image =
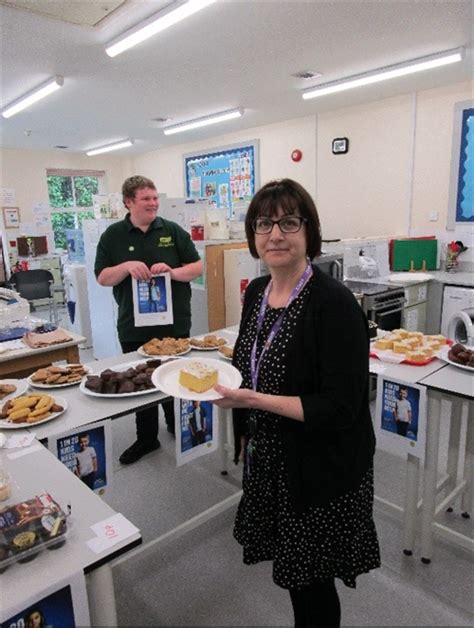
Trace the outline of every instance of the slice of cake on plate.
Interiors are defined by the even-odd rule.
[[[218,373],[217,369],[197,361],[189,361],[189,364],[180,369],[179,374],[179,384],[190,390],[198,393],[202,393],[210,389],[218,383]]]

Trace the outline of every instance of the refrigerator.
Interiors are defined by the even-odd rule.
[[[96,359],[111,357],[122,353],[116,328],[117,324],[118,310],[111,287],[104,287],[99,285],[94,274],[94,267],[96,250],[101,234],[118,219],[98,219],[96,220],[84,220],[82,225],[84,246],[84,253],[87,283],[87,292],[89,304],[93,354]]]

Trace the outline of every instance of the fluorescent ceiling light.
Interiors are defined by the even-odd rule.
[[[114,57],[128,49],[144,41],[150,37],[162,31],[214,3],[217,0],[189,0],[185,3],[174,3],[171,7],[159,12],[132,29],[130,29],[120,36],[111,41],[106,47],[106,52],[109,56]]]
[[[108,152],[113,151],[133,145],[133,140],[127,139],[107,145],[86,151],[86,156],[92,156],[97,155]]]
[[[18,99],[8,106],[2,111],[2,117],[9,118],[55,91],[63,86],[64,80],[62,76],[54,76],[45,83]]]
[[[310,99],[363,86],[438,67],[461,61],[463,57],[463,48],[450,51],[383,68],[378,69],[371,72],[351,77],[305,90],[302,95],[303,99]]]
[[[220,113],[189,121],[170,126],[163,129],[164,135],[170,135],[205,126],[241,117],[243,113],[242,109],[232,109]]]

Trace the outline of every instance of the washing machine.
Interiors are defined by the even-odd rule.
[[[441,333],[456,342],[473,347],[474,345],[474,288],[469,287],[445,286],[443,296],[443,304],[441,326]]]

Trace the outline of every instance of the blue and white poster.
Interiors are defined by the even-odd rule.
[[[1,628],[73,628],[90,625],[88,603],[84,576],[81,572],[66,580],[46,588],[41,593],[28,597],[29,592],[25,590],[24,600],[21,608],[17,607],[7,608],[7,603],[2,604],[0,622]]]
[[[177,467],[189,461],[217,450],[217,430],[216,409],[212,403],[208,401],[193,401],[181,399],[176,399],[175,404],[175,420],[177,424],[175,427],[176,441]]]
[[[198,154],[190,154],[184,155],[185,188],[185,197],[194,199],[205,198],[211,201],[214,207],[228,210],[228,217],[233,218],[232,207],[235,202],[243,200],[251,200],[259,185],[258,152],[258,141],[251,141],[245,144],[233,145]]]
[[[111,463],[111,431],[110,420],[104,421],[87,425],[78,430],[69,431],[48,439],[48,447],[57,458],[89,488],[102,496],[111,483],[112,468]]]
[[[461,140],[459,162],[458,183],[458,187],[456,203],[456,222],[474,222],[474,107],[463,111],[461,127]]]
[[[136,327],[145,326],[168,325],[173,323],[173,310],[172,303],[171,282],[169,273],[165,273],[153,276],[148,280],[138,280],[132,279],[132,284],[134,311],[134,319]]]
[[[423,452],[425,436],[426,388],[401,381],[396,381],[379,377],[377,387],[376,424],[377,438],[389,438],[398,442],[402,450],[416,455]]]

